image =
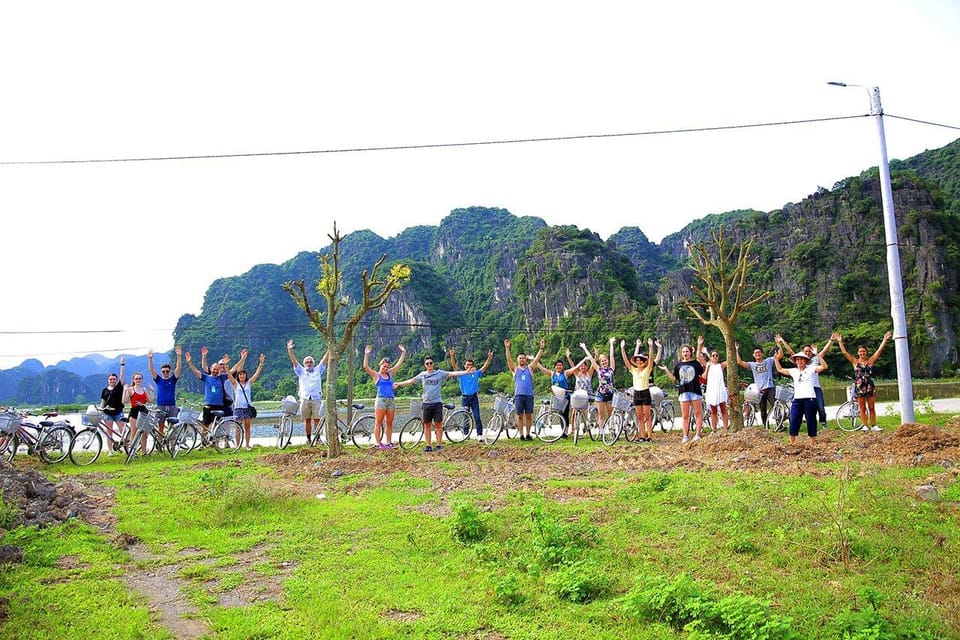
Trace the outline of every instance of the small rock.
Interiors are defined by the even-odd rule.
[[[922,485],[915,487],[915,492],[920,499],[928,501],[935,501],[939,499],[939,494],[937,489],[935,486],[927,484],[928,485]]]
[[[317,495],[316,493],[316,498],[322,500],[327,498],[325,497],[327,497],[325,493],[318,493]]]
[[[0,548],[0,564],[9,564],[16,563],[18,564],[23,562],[23,551],[21,547],[6,545],[2,545]]]

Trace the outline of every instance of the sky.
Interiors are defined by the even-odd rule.
[[[772,211],[879,163],[879,138],[873,118],[715,131],[602,137],[527,143],[358,151],[343,150],[668,131],[864,115],[870,111],[866,88],[826,86],[828,80],[880,87],[889,158],[906,158],[960,138],[960,131],[899,120],[894,115],[960,127],[960,83],[949,80],[960,54],[960,4],[954,0],[809,0],[802,3],[689,1],[678,3],[528,1],[448,2],[89,2],[9,2],[0,4],[0,59],[4,59],[0,108],[0,206],[6,243],[0,255],[6,312],[0,315],[0,370],[34,357],[48,365],[80,353],[139,353],[172,349],[172,332],[180,315],[199,312],[211,281],[244,273],[256,264],[284,262],[301,251],[323,249],[335,221],[343,234],[366,228],[388,238],[415,224],[437,225],[454,208],[484,205],[592,230],[607,238],[623,226],[638,226],[654,242],[705,215],[744,208]]]

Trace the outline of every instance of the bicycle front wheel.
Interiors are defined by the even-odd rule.
[[[420,417],[412,417],[403,426],[400,432],[399,439],[400,447],[405,450],[414,448],[420,443],[423,438],[424,425]]]
[[[790,408],[786,405],[778,400],[773,405],[773,409],[770,413],[770,418],[773,422],[774,429],[777,431],[785,431],[790,420]]]
[[[745,402],[743,405],[743,426],[746,427],[753,426],[754,419],[755,415],[755,409],[751,403]]]
[[[621,433],[623,422],[623,418],[617,411],[608,417],[600,429],[602,443],[610,447],[618,440]]]
[[[504,418],[502,414],[497,413],[492,416],[484,430],[483,437],[485,445],[493,445],[497,441],[504,427]]]
[[[636,442],[639,436],[639,427],[637,417],[635,411],[630,411],[624,415],[623,434],[627,442]]]
[[[38,455],[45,463],[59,463],[66,459],[69,455],[70,449],[70,445],[73,439],[73,433],[72,429],[62,426],[55,426],[44,433],[38,446]]]
[[[170,438],[170,454],[172,458],[176,458],[181,454],[187,454],[196,448],[199,437],[199,433],[195,425],[188,423],[186,424],[178,424],[171,433]]]
[[[71,444],[69,455],[72,463],[78,466],[85,466],[91,464],[97,460],[102,451],[103,445],[103,440],[101,435],[96,428],[86,428],[76,433]]]
[[[283,414],[280,418],[277,436],[277,445],[279,449],[284,449],[289,445],[292,435],[292,417],[287,414]]]
[[[243,444],[244,438],[244,433],[242,425],[233,418],[228,418],[219,423],[213,436],[213,443],[215,448],[221,452],[235,452],[239,451]]]
[[[565,430],[566,423],[561,413],[550,410],[539,416],[534,426],[537,437],[542,441],[546,443],[552,443],[560,439]]]
[[[659,417],[659,424],[662,432],[668,432],[673,429],[675,421],[675,413],[673,404],[669,401],[664,401],[658,413]]]
[[[469,439],[474,427],[473,418],[470,412],[464,409],[455,409],[447,418],[443,424],[444,434],[447,441],[454,443],[458,443]]]
[[[137,431],[132,438],[131,442],[127,445],[125,463],[129,464],[138,453],[141,445],[142,439],[145,435],[145,433],[141,431]]]
[[[358,417],[354,422],[351,428],[351,439],[354,445],[360,449],[371,449],[377,444],[374,435],[375,417],[371,414],[366,414]]]
[[[836,422],[838,426],[842,431],[849,432],[855,431],[860,429],[861,425],[859,410],[859,404],[855,401],[847,401],[839,408],[836,417]]]

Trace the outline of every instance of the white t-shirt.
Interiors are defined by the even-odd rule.
[[[805,369],[793,368],[787,370],[793,379],[794,383],[794,398],[799,399],[810,398],[815,399],[816,395],[813,382],[816,372],[809,364]]]

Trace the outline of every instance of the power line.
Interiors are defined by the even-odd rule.
[[[901,120],[917,123],[933,126],[949,129],[960,130],[960,126],[955,126],[907,117],[884,113],[888,117]]]
[[[472,141],[445,143],[343,148],[333,149],[225,154],[188,155],[120,158],[101,158],[66,160],[13,161],[0,161],[0,165],[52,165],[114,163],[220,159],[348,153],[431,149],[552,142],[628,137],[708,132],[817,123],[870,117],[870,114],[855,115],[769,122],[646,131],[547,137]]]

